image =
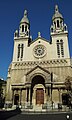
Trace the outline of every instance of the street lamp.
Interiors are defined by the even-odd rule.
[[[67,120],[69,120],[70,116],[68,115],[66,116]]]

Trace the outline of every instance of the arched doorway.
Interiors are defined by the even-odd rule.
[[[18,105],[19,101],[19,94],[15,94],[14,99],[14,105]]]
[[[33,77],[31,85],[31,102],[34,104],[44,104],[44,100],[45,88],[45,82],[44,78],[40,75],[35,75],[37,76]]]

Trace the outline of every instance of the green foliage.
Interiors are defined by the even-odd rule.
[[[4,82],[4,81],[0,79],[0,108],[2,108],[4,106],[5,98],[3,98],[3,90],[2,86]]]
[[[68,76],[65,81],[65,85],[67,92],[67,100],[68,104],[67,105],[72,108],[72,86],[71,85],[72,77]]]

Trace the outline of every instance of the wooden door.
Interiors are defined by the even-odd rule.
[[[36,91],[36,104],[44,104],[44,92],[43,88],[38,88]]]

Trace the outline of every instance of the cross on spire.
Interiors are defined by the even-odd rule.
[[[24,13],[24,17],[27,17],[27,10],[25,10]]]
[[[59,11],[58,9],[58,5],[56,5],[55,8],[55,13]]]

